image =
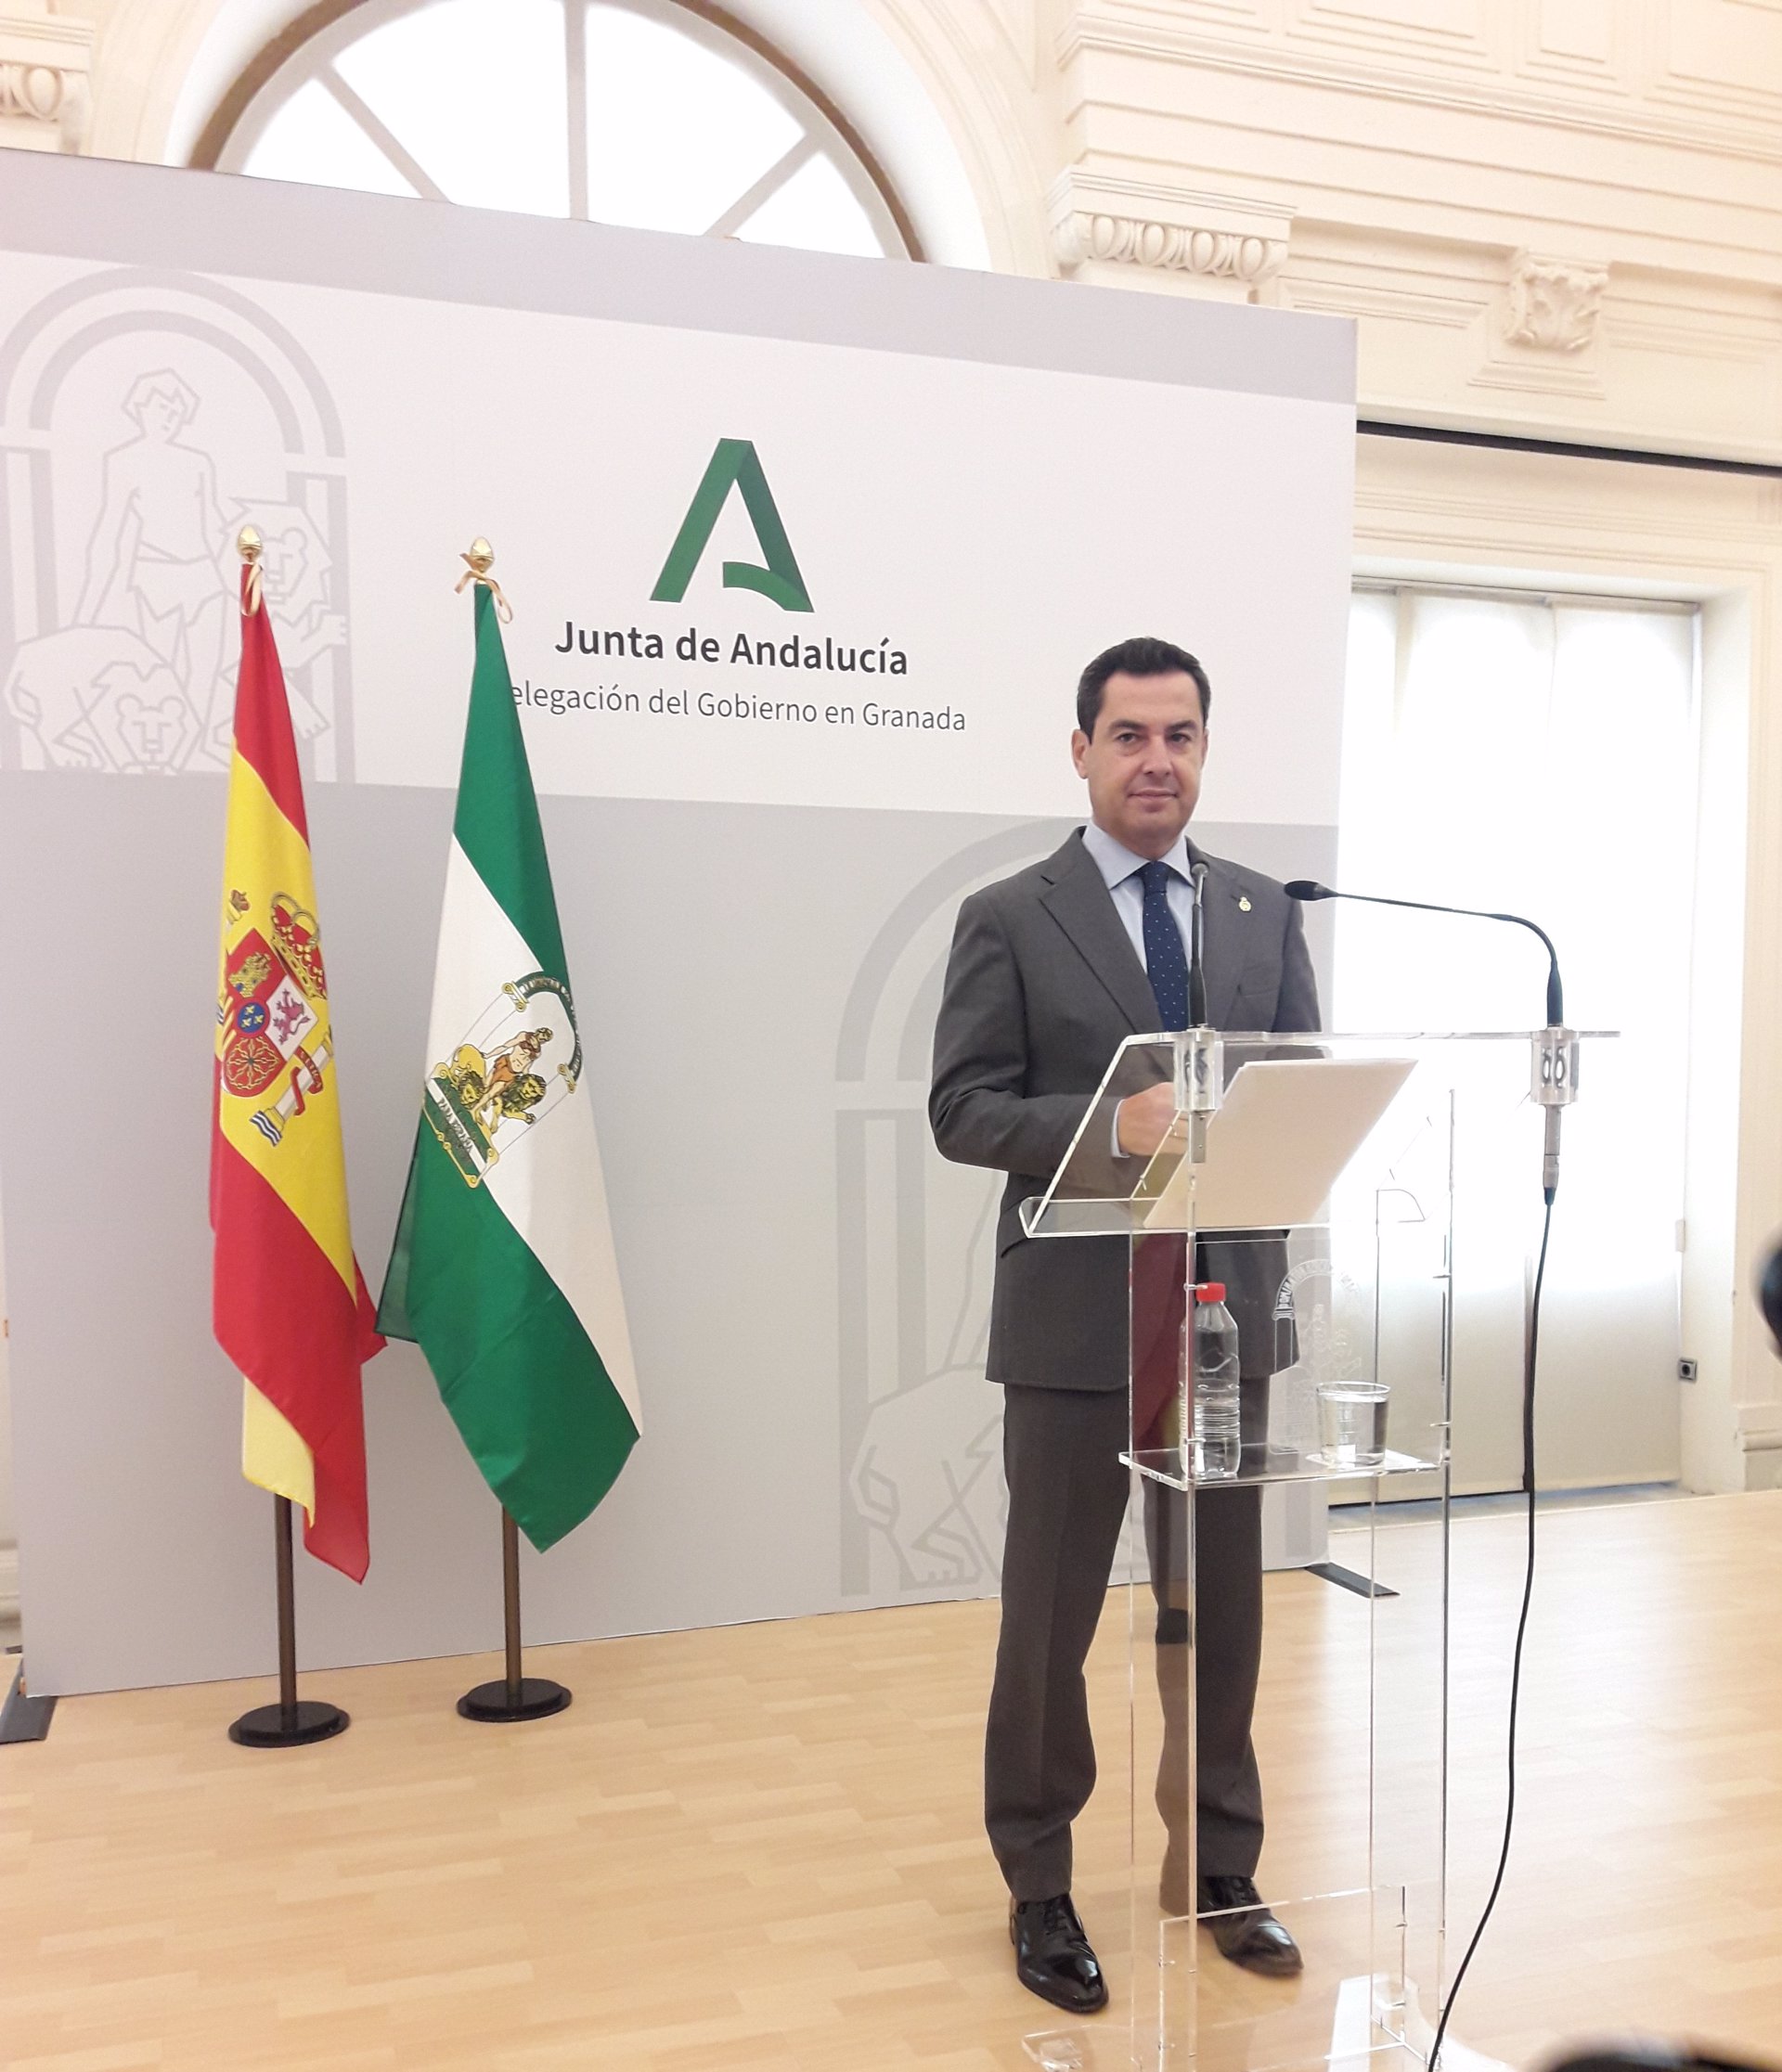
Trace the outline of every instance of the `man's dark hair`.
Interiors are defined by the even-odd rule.
[[[1169,641],[1148,637],[1136,637],[1118,643],[1097,656],[1083,672],[1077,689],[1077,723],[1084,734],[1092,738],[1106,683],[1117,673],[1141,677],[1182,673],[1190,676],[1198,689],[1203,726],[1209,720],[1212,689],[1205,669],[1194,656]]]

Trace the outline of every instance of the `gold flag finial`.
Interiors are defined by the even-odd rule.
[[[493,597],[498,617],[503,624],[511,623],[512,611],[499,585],[490,573],[495,554],[488,540],[480,534],[461,557],[467,571],[455,586],[459,594],[470,583],[487,587]]]
[[[250,615],[257,611],[262,602],[263,574],[261,564],[264,547],[263,537],[256,527],[249,523],[240,529],[236,542],[237,549],[248,572],[243,609]]]

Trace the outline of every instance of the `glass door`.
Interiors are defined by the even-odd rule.
[[[1545,926],[1560,951],[1569,1022],[1623,1033],[1594,1056],[1579,1103],[1569,1111],[1543,1338],[1542,1486],[1579,1487],[1672,1480],[1678,1474],[1677,1315],[1697,724],[1697,615],[1691,608],[1527,595],[1462,594],[1401,586],[1357,589],[1352,607],[1339,821],[1340,889],[1525,914]],[[1530,1229],[1539,1222],[1538,1120],[1526,1105],[1474,1104],[1474,1136],[1457,1145],[1454,1491],[1512,1490],[1521,1473],[1517,1395],[1500,1381],[1519,1369]],[[1544,953],[1525,931],[1492,923],[1336,903],[1333,1027],[1504,1028],[1539,1019]]]

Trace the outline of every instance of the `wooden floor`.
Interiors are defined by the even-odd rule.
[[[523,2072],[600,2066],[650,2072],[980,2072],[1033,2066],[1022,2037],[1059,2025],[1013,1981],[1001,1887],[978,1828],[978,1775],[994,1607],[963,1603],[538,1651],[531,1665],[573,1685],[575,1706],[558,1718],[514,1729],[463,1724],[452,1703],[485,1665],[446,1660],[316,1678],[310,1692],[345,1704],[355,1724],[338,1743],[267,1756],[233,1748],[222,1729],[264,1686],[207,1686],[64,1701],[46,1744],[0,1749],[0,2062],[11,2072],[108,2072],[136,2066]],[[1782,2057],[1782,1494],[1663,1502],[1546,1517],[1525,1706],[1523,1805],[1516,1865],[1454,2034],[1515,2067],[1543,2062],[1558,2038],[1638,2027]],[[1321,1798],[1349,1789],[1322,1693],[1346,1677],[1365,1602],[1300,1575],[1272,1577],[1259,1746],[1274,1823],[1263,1877],[1296,1877],[1295,1852],[1317,1854]],[[1504,1691],[1519,1553],[1518,1521],[1496,1516],[1457,1525],[1453,1834],[1458,1912],[1476,1905],[1496,1841]],[[1124,1993],[1126,1612],[1117,1590],[1091,1671],[1107,1767],[1078,1847],[1078,1896]],[[1120,2061],[1117,2004],[1079,2056],[1097,2072]],[[1391,1561],[1426,1559],[1431,1528],[1411,1524],[1381,1534]]]

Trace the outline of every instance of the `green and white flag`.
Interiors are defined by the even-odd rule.
[[[611,1487],[639,1433],[637,1386],[580,1041],[549,866],[493,595],[481,581],[474,589],[475,664],[439,940],[420,1116],[397,1235],[380,1305],[379,1329],[420,1345],[460,1433],[488,1484],[536,1547],[545,1550],[584,1520]]]

